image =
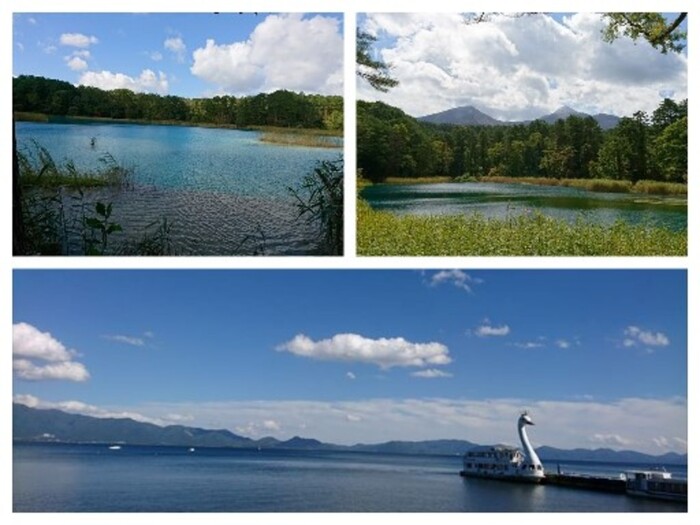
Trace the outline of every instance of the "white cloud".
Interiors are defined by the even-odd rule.
[[[59,41],[61,45],[82,48],[86,48],[91,45],[99,43],[98,38],[94,36],[90,36],[79,33],[65,33],[60,36]]]
[[[544,347],[544,344],[540,342],[528,341],[529,342],[523,342],[513,344],[518,348],[525,349],[531,349],[540,348]]]
[[[563,349],[567,349],[570,348],[571,344],[570,342],[564,339],[560,339],[555,341],[555,345],[559,348]]]
[[[329,339],[314,341],[305,335],[299,334],[291,340],[277,347],[277,351],[287,351],[299,356],[322,360],[331,360],[369,363],[377,365],[383,369],[387,369],[395,366],[406,367],[410,366],[421,367],[432,365],[445,365],[451,362],[448,349],[445,345],[436,342],[424,343],[415,343],[408,341],[401,337],[389,338],[370,339],[357,334],[346,333],[336,335]]]
[[[154,61],[160,61],[163,59],[163,55],[158,51],[155,51],[148,54],[149,58]]]
[[[31,381],[52,380],[65,380],[79,382],[86,381],[90,377],[88,372],[84,365],[80,363],[71,361],[53,362],[46,364],[38,364],[26,359],[13,359],[13,370],[16,376],[22,379]]]
[[[124,89],[128,89],[135,92],[141,92],[161,94],[167,94],[169,85],[166,73],[160,72],[156,73],[149,69],[144,69],[138,77],[133,77],[120,73],[114,73],[104,70],[99,72],[89,71],[82,74],[78,82],[81,85],[92,86],[105,90]]]
[[[633,444],[633,440],[625,438],[617,434],[595,434],[590,437],[590,442],[602,445],[616,447],[627,447]]]
[[[496,326],[492,326],[488,321],[481,325],[474,330],[475,335],[481,337],[502,336],[507,336],[510,332],[510,327],[507,325]]]
[[[69,58],[66,63],[71,70],[76,71],[81,71],[87,69],[88,65],[86,61],[79,57],[75,56]]]
[[[460,14],[435,13],[431,14],[369,14],[363,24],[364,28],[380,36],[380,42],[388,42],[387,47],[379,50],[379,57],[393,66],[392,75],[401,83],[386,94],[379,93],[362,80],[358,81],[358,98],[380,100],[399,107],[415,117],[459,106],[473,105],[495,117],[510,120],[529,119],[548,114],[564,104],[591,113],[601,112],[628,115],[638,110],[653,111],[662,100],[661,91],[673,91],[676,98],[687,98],[687,55],[672,53],[663,55],[643,40],[635,43],[624,36],[611,44],[601,41],[603,23],[600,14],[580,13],[565,17],[562,23],[545,14],[521,17],[494,17],[491,22],[468,25]]]
[[[246,41],[218,44],[212,39],[207,39],[205,47],[197,48],[193,53],[192,74],[213,85],[219,90],[236,94],[245,94],[253,92],[267,92],[282,89],[328,94],[341,94],[343,83],[343,41],[338,20],[320,15],[305,19],[298,14],[268,15],[255,29]]]
[[[649,347],[664,347],[670,345],[670,340],[664,333],[651,331],[642,329],[636,326],[628,326],[624,331],[623,346],[628,347],[644,346]],[[647,349],[651,351],[653,349],[649,348]]]
[[[53,337],[50,332],[42,332],[30,324],[23,322],[13,324],[13,356],[17,356],[34,359],[39,359],[52,362],[69,361],[74,357],[75,351],[69,350],[60,342]]]
[[[20,50],[18,51],[23,52],[24,50],[24,45],[20,42],[16,42],[16,47]]]
[[[35,25],[37,24],[37,20],[33,17],[29,17],[28,20],[28,21],[31,25]]]
[[[437,369],[426,369],[411,373],[411,376],[430,379],[437,378],[441,378],[452,377],[454,374]]]
[[[352,380],[356,379],[356,375],[352,372],[350,372],[350,371],[346,373],[346,377],[351,380]]]
[[[78,352],[68,349],[48,332],[42,332],[28,323],[21,322],[13,325],[13,369],[15,376],[21,379],[33,381],[48,380],[66,380],[80,382],[87,380],[91,376],[83,364],[72,360]],[[45,361],[41,364],[35,361]]]
[[[186,45],[181,37],[172,37],[165,40],[163,44],[164,48],[172,52],[175,56],[178,62],[183,63],[185,59],[186,49]]]
[[[146,343],[143,337],[139,337],[130,336],[122,335],[104,335],[103,338],[109,340],[134,346],[143,347]]]
[[[437,286],[445,283],[449,283],[456,287],[471,293],[473,284],[481,284],[483,280],[471,277],[470,275],[461,270],[454,269],[452,270],[445,270],[439,271],[432,275],[429,282],[431,286]]]

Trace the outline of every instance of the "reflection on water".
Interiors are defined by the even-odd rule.
[[[298,188],[304,176],[310,174],[318,161],[336,159],[342,151],[338,149],[279,146],[260,142],[260,133],[195,127],[121,124],[55,124],[18,122],[17,127],[18,149],[29,152],[33,140],[47,149],[58,164],[71,160],[79,170],[95,170],[101,167],[100,158],[109,153],[122,166],[133,168],[133,187],[128,190],[103,189],[87,191],[83,202],[93,202],[90,216],[94,214],[94,202],[113,203],[113,216],[109,219],[122,226],[123,232],[110,235],[109,243],[114,246],[124,241],[136,242],[142,239],[147,227],[168,220],[174,253],[178,255],[312,255],[318,252],[317,229],[298,219],[298,212],[288,188]],[[76,206],[76,193],[64,192],[64,204],[71,222],[82,213]],[[70,254],[82,253],[82,240],[75,234],[69,241]]]
[[[490,218],[505,218],[539,211],[553,217],[573,222],[579,218],[604,224],[611,224],[619,220],[634,224],[664,227],[677,231],[687,229],[687,200],[674,197],[666,197],[631,194],[590,192],[581,189],[520,184],[470,183],[447,183],[443,184],[398,185],[377,184],[364,188],[360,194],[373,208],[401,214],[428,215],[454,215],[478,213]]]

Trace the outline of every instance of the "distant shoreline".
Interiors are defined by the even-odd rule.
[[[343,137],[342,130],[330,130],[314,128],[294,128],[267,126],[247,126],[241,127],[229,124],[220,124],[204,122],[188,122],[172,120],[119,119],[104,117],[70,116],[66,115],[51,115],[42,113],[26,112],[17,112],[13,112],[15,121],[26,122],[59,123],[81,123],[90,124],[97,123],[172,126],[236,130],[241,131],[256,131],[272,133],[281,133],[299,135],[337,137]]]

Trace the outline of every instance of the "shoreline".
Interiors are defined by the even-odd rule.
[[[388,177],[378,184],[364,179],[361,185],[363,187],[374,184],[399,185],[460,183],[467,182],[505,184],[519,184],[541,186],[547,186],[568,187],[596,193],[623,193],[645,195],[668,196],[687,199],[687,184],[647,180],[641,180],[634,183],[630,181],[621,181],[610,179],[549,179],[541,177],[481,177],[468,180],[458,180],[447,177],[420,177],[414,178]]]
[[[343,137],[343,130],[329,130],[317,128],[292,128],[269,126],[246,126],[242,127],[229,124],[220,124],[205,122],[196,122],[169,120],[118,119],[103,117],[72,116],[60,115],[50,115],[42,113],[22,112],[13,112],[14,121],[23,122],[56,123],[56,124],[67,123],[85,124],[96,123],[171,126],[194,127],[217,129],[225,129],[241,131],[253,131],[274,133],[279,132],[288,134],[318,136]]]

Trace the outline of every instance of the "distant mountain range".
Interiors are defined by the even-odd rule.
[[[507,126],[521,124],[527,124],[533,121],[531,120],[511,122],[512,121],[503,121],[492,117],[473,106],[464,106],[417,118],[420,121],[437,124],[470,125],[497,126]],[[593,115],[577,111],[567,106],[563,106],[550,114],[532,120],[539,120],[552,124],[558,120],[564,120],[570,116],[585,117],[591,116],[599,124],[602,129],[610,129],[616,126],[621,118],[614,115],[601,113]]]
[[[176,425],[162,427],[154,424],[139,422],[126,418],[101,418],[72,414],[53,409],[38,409],[19,404],[13,404],[13,441],[24,442],[44,442],[94,444],[125,444],[151,446],[210,447],[310,450],[339,450],[386,453],[460,455],[476,444],[465,440],[392,441],[376,444],[337,445],[297,436],[285,441],[270,437],[255,440],[235,434],[227,430],[212,430]],[[665,464],[687,464],[687,455],[671,453],[660,456],[653,456],[633,451],[616,451],[609,449],[585,449],[565,450],[544,446],[536,449],[542,460],[619,462]]]

